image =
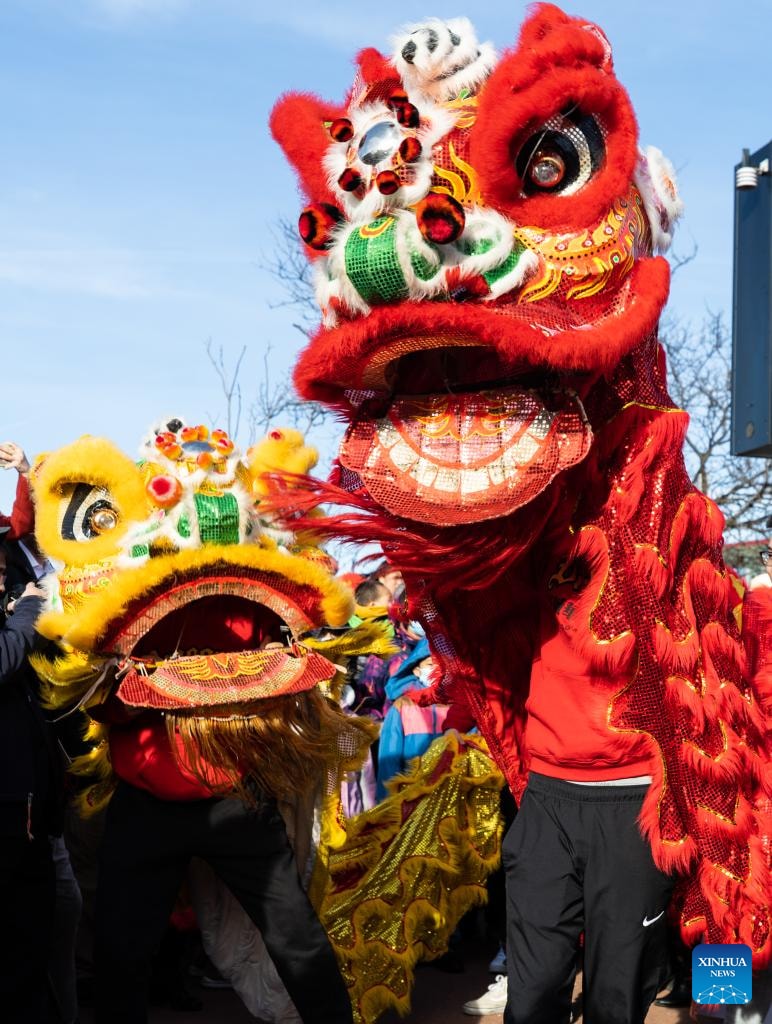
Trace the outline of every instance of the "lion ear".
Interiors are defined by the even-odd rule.
[[[50,454],[49,452],[44,452],[39,454],[34,458],[32,466],[29,472],[29,478],[33,484],[39,477],[44,465]]]

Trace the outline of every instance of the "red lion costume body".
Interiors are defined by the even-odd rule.
[[[745,674],[732,581],[722,561],[722,517],[717,507],[690,484],[681,453],[688,417],[668,396],[656,325],[668,294],[669,266],[661,255],[680,210],[671,168],[658,151],[639,152],[633,110],[613,71],[609,44],[598,27],[540,4],[523,27],[518,46],[500,58],[476,42],[467,21],[429,22],[400,38],[393,62],[371,49],[359,54],[359,74],[346,103],[338,107],[306,95],[285,96],[274,109],[271,130],[295,166],[310,203],[299,226],[315,266],[324,323],[299,360],[295,379],[302,396],[327,403],[350,421],[335,482],[308,499],[333,498],[359,510],[333,521],[354,539],[377,538],[406,578],[413,614],[422,620],[443,670],[442,696],[468,705],[515,794],[521,793],[534,751],[550,756],[542,712],[549,707],[562,743],[575,721],[590,722],[610,761],[654,777],[639,820],[659,868],[679,875],[674,899],[686,941],[746,942],[760,966],[771,957],[768,775],[763,717]]]

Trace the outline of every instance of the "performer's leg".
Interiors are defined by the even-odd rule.
[[[142,790],[121,782],[108,809],[99,867],[95,932],[96,1024],[143,1024],[147,1019],[147,992],[152,960],[170,916],[188,862],[187,845],[195,812],[195,805],[158,800]]]
[[[81,893],[75,877],[63,837],[59,836],[50,839],[56,875],[56,897],[52,946],[48,965],[49,979],[61,1019],[63,1024],[75,1024],[78,1016],[78,1004],[76,982],[75,945],[82,907]]]
[[[647,787],[631,786],[598,788],[592,795],[596,822],[585,872],[586,933],[585,937],[583,1017],[586,1024],[643,1024],[648,1010],[665,978],[667,951],[667,908],[673,881],[655,867],[649,844],[641,835],[636,822]]]
[[[210,817],[211,830],[206,842],[195,852],[208,861],[260,930],[267,949],[288,992],[305,1024],[350,1024],[352,1016],[351,1004],[331,946],[300,882],[295,858],[287,838],[284,823],[272,800],[257,810],[249,810],[237,799],[224,799],[215,804]]]
[[[507,889],[507,956],[508,1002],[504,1017],[505,1024],[568,1024],[579,940],[582,926],[582,896],[580,868],[575,861],[574,850],[549,789],[549,779],[544,785],[533,773],[516,818],[505,838],[503,852]]]

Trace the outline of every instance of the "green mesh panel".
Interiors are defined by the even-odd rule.
[[[462,237],[458,240],[457,245],[460,250],[466,255],[479,254],[489,251],[493,245],[492,239],[479,239],[474,241],[470,241]]]
[[[203,544],[239,544],[239,507],[234,494],[228,493],[218,496],[196,493],[194,497],[198,521],[200,537]]]
[[[131,547],[131,557],[138,558],[149,555],[149,546],[146,544],[136,544]]]
[[[492,285],[503,277],[511,272],[518,264],[520,257],[524,250],[524,247],[516,244],[511,254],[497,267],[482,274],[489,285]]]
[[[347,276],[364,300],[370,304],[393,302],[407,295],[406,282],[396,256],[395,243],[395,220],[390,217],[380,217],[363,228],[352,232],[347,239],[345,249],[345,264]],[[383,231],[376,234],[370,234],[382,227]]]
[[[431,264],[420,252],[411,252],[410,260],[412,268],[417,277],[425,281],[429,280],[436,275],[441,268],[443,264]]]

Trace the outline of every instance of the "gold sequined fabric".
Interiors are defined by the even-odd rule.
[[[333,944],[352,999],[356,1024],[370,1024],[388,1007],[407,1013],[415,963],[442,955],[458,920],[469,907],[486,899],[485,878],[498,865],[500,850],[499,790],[503,781],[479,737],[469,737],[469,743],[450,734],[434,742],[422,758],[412,763],[407,774],[392,781],[389,797],[371,810],[338,826],[345,828],[345,840],[334,848],[322,842],[309,893]]]

